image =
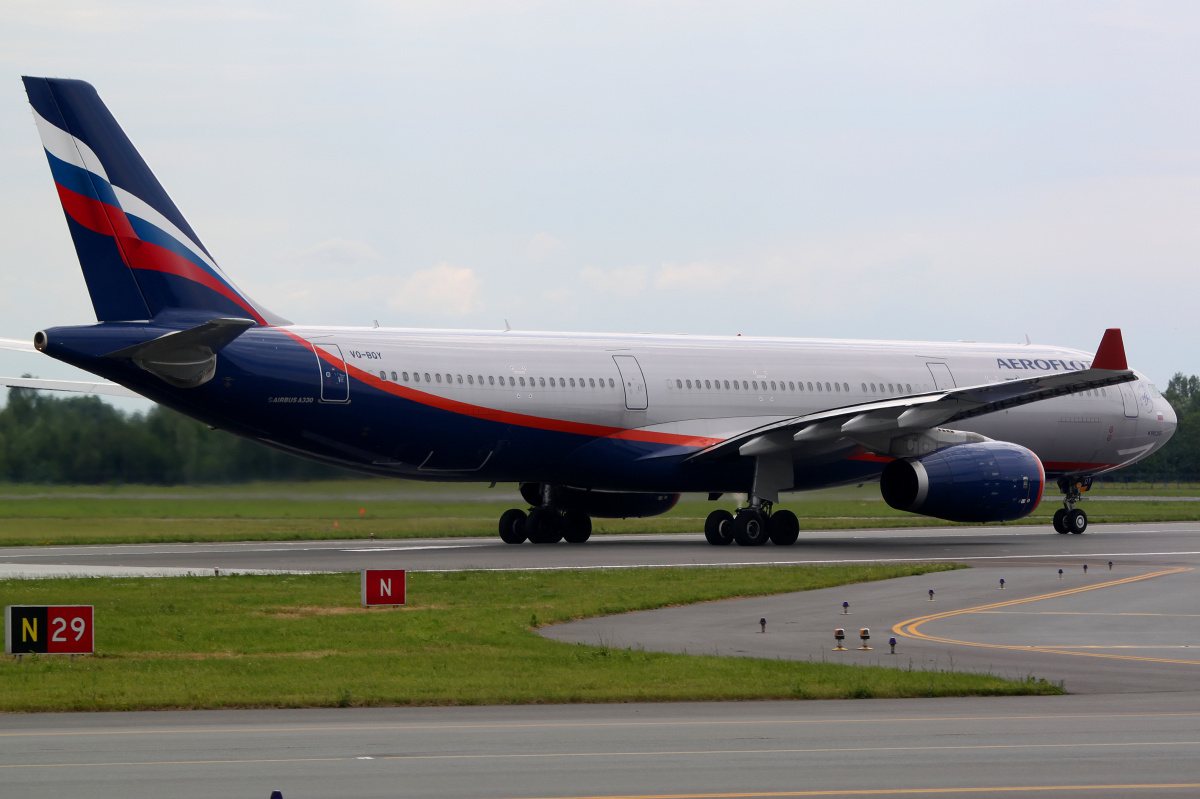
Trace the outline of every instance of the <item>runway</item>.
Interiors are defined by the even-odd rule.
[[[712,603],[561,625],[544,633],[564,640],[741,656],[826,659],[921,668],[982,670],[1063,681],[1071,696],[1045,697],[578,706],[14,715],[0,717],[0,777],[7,792],[90,796],[262,796],[281,789],[284,797],[568,797],[999,796],[1187,796],[1200,794],[1200,593],[1200,523],[1095,526],[1082,536],[1059,536],[1042,528],[1002,527],[809,533],[796,547],[710,547],[699,536],[599,537],[582,546],[509,546],[483,539],[15,548],[0,551],[4,571],[108,570],[133,574],[249,570],[356,570],[367,565],[415,570],[607,568],[753,563],[955,560],[972,569],[804,593]],[[832,652],[834,626],[847,629],[847,651]],[[857,650],[861,626],[871,628],[870,650]],[[896,657],[886,643],[897,637]]]
[[[356,540],[190,544],[155,544],[0,548],[0,577],[70,574],[171,574],[246,571],[357,571],[363,568],[403,568],[416,570],[591,568],[901,561],[955,561],[979,566],[1002,560],[1075,563],[1083,558],[1171,562],[1176,558],[1200,554],[1200,522],[1092,526],[1081,536],[1056,535],[1046,526],[1001,526],[818,531],[804,532],[799,542],[791,547],[712,547],[698,534],[643,536],[626,535],[596,536],[583,545],[506,545],[496,538]]]
[[[512,797],[622,797],[947,796],[1189,796],[1200,791],[1196,760],[1200,752],[1200,705],[1195,694],[1114,697],[1102,703],[1083,697],[572,706],[478,708],[98,714],[0,717],[0,775],[6,795],[86,796],[92,799],[139,797],[262,797],[280,789],[285,799],[304,797]]]

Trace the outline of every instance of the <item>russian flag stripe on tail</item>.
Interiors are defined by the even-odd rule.
[[[169,311],[205,312],[217,316],[250,318],[261,324],[290,324],[248,298],[219,268],[91,86],[82,81],[27,77],[23,79],[98,320],[103,321],[147,320]]]

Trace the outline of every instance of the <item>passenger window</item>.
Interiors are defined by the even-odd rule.
[[[594,388],[595,386],[595,384],[594,379],[590,379],[589,377],[589,382],[590,386]]]
[[[707,389],[711,389],[711,381],[707,380],[704,381],[705,387]]]
[[[409,380],[409,373],[405,372],[400,373],[402,374],[402,378],[404,382],[408,382]]]
[[[730,387],[730,385],[729,381],[724,381],[724,386],[727,391]]]
[[[776,385],[775,381],[771,381],[770,386],[771,384],[771,389],[772,391],[776,390]]]
[[[570,387],[574,388],[576,384],[575,385],[575,380],[576,379],[572,378],[570,380]]]
[[[461,384],[463,383],[463,379],[462,375],[457,375],[457,383]]]
[[[676,379],[676,387],[681,389],[683,387],[682,380],[678,379]]]
[[[843,383],[843,389],[847,394],[850,391],[848,383]]]
[[[510,386],[514,386],[516,385],[516,381],[514,377],[513,376],[509,376],[508,380]]]
[[[905,384],[905,388],[907,393],[912,393],[912,389],[910,384]]]
[[[795,391],[795,385],[794,381],[790,381],[788,382],[789,390]]]
[[[888,393],[894,393],[894,388],[893,384],[888,384]]]
[[[467,379],[469,385],[474,385],[474,376],[469,375],[468,374]]]
[[[484,379],[482,375],[478,375],[477,378],[479,384],[483,386],[484,380]]]
[[[386,372],[381,370],[379,373],[379,379],[386,382],[387,378]]]
[[[519,385],[523,387],[525,386],[525,378],[523,377],[519,377]]]
[[[876,393],[876,387],[874,383],[870,383],[870,389],[871,393]]]
[[[436,379],[438,383],[442,383],[442,375],[439,373],[435,373]]]
[[[391,371],[390,375],[392,382],[398,382],[397,377],[397,373]]]
[[[834,385],[836,391],[840,392],[841,390],[841,384],[839,384],[835,382]]]
[[[488,379],[489,385],[494,385],[495,381],[494,376],[489,376]]]
[[[867,387],[866,383],[862,383],[861,389],[863,394],[867,393]]]
[[[546,383],[544,378],[538,378],[539,384],[539,386],[544,387],[545,387]]]
[[[688,389],[692,389],[692,382],[690,379],[686,380],[686,385]]]
[[[609,378],[608,381],[608,386],[611,388],[615,388],[615,382],[613,378]]]

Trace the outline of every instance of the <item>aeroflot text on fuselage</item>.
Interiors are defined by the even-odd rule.
[[[1048,371],[1078,371],[1090,368],[1091,361],[1076,361],[1072,360],[1066,361],[1054,359],[1037,359],[997,358],[997,367],[1001,369],[1020,370],[1030,370],[1034,369]]]

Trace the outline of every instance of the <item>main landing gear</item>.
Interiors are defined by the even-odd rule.
[[[1081,499],[1081,493],[1090,489],[1092,478],[1079,479],[1063,477],[1059,479],[1058,485],[1064,496],[1064,507],[1056,511],[1053,517],[1053,526],[1057,533],[1064,534],[1082,534],[1086,529],[1088,523],[1086,513],[1081,509],[1075,508],[1075,504]]]
[[[727,545],[735,542],[742,546],[762,546],[769,540],[778,545],[790,545],[795,543],[799,534],[799,523],[795,514],[789,511],[772,511],[772,503],[760,500],[757,507],[752,506],[738,510],[736,516],[724,509],[714,511],[706,518],[704,530],[707,541],[713,545]]]
[[[541,504],[531,507],[528,513],[519,509],[509,509],[499,519],[499,531],[501,539],[507,544],[520,544],[527,540],[535,544],[553,544],[565,540],[569,543],[583,543],[589,539],[592,527],[590,515],[576,509],[561,509],[553,503],[553,486],[543,486]]]

